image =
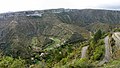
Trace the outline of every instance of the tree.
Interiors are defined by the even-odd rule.
[[[102,33],[103,32],[99,29],[95,34],[93,39],[96,44],[98,40],[101,39]]]
[[[3,56],[0,60],[1,60],[0,63],[0,68],[25,68],[25,61],[21,59],[22,58],[17,59],[7,56]]]

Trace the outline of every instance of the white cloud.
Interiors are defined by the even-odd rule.
[[[73,8],[77,9],[92,8],[105,8],[105,6],[109,6],[116,5],[116,6],[120,4],[120,0],[0,0],[0,12],[6,12],[13,11],[17,11],[32,10],[37,10],[44,9],[59,8]]]

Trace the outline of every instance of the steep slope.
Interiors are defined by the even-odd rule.
[[[119,26],[115,26],[117,25],[120,24],[120,13],[119,11],[115,11],[105,10],[99,10],[87,9],[79,10],[75,9],[77,10],[72,10],[68,12],[64,12],[56,14],[61,21],[65,23],[77,25],[83,27],[84,27],[89,30],[94,31],[92,30],[96,31],[96,29],[101,29],[107,31],[111,28],[118,27],[120,26],[120,25]]]
[[[86,37],[88,38],[89,36],[88,31],[81,27],[74,25],[64,23],[59,20],[55,14],[51,13],[44,13],[44,15],[40,16],[29,16],[25,15],[21,16],[17,15],[18,16],[14,15],[10,17],[9,16],[4,18],[0,18],[3,20],[0,20],[1,25],[0,34],[0,44],[1,48],[4,52],[5,54],[15,56],[13,57],[21,56],[25,58],[26,57],[30,57],[32,50],[35,50],[35,46],[40,51],[45,49],[45,48],[49,47],[49,45],[54,43],[55,41],[49,38],[55,38],[60,40],[59,45],[61,45],[61,43],[65,43],[65,41],[69,41],[69,40],[76,42],[77,41],[82,41],[83,41],[85,36]],[[71,40],[71,36],[75,36],[73,37],[78,38],[76,41],[73,40]],[[52,45],[54,46],[57,44]],[[82,37],[83,35],[84,37]],[[78,34],[75,34],[76,33]]]
[[[106,23],[115,23],[113,24],[118,23],[116,24],[120,23],[120,19],[119,21],[120,17],[119,14],[120,16],[120,12],[118,11],[103,10],[96,10],[89,9],[85,9],[81,10],[73,10],[69,12],[65,12],[57,14],[60,16],[64,16],[59,18],[66,19],[68,19],[68,22],[66,23],[71,23],[71,25],[73,21],[75,23],[80,25],[84,24],[82,25],[93,23],[99,23],[97,22]]]

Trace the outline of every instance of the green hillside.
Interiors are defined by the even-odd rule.
[[[51,10],[46,10],[26,11],[16,12],[6,13],[0,14],[0,68],[95,68],[118,67],[119,65],[120,54],[119,50],[120,30],[120,11],[105,10],[85,9],[81,10],[77,9],[49,9]]]

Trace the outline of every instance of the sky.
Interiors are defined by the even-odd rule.
[[[62,8],[77,9],[101,9],[116,10],[120,10],[120,0],[0,0],[0,13],[9,12],[21,11],[34,10],[38,10],[51,9]]]

